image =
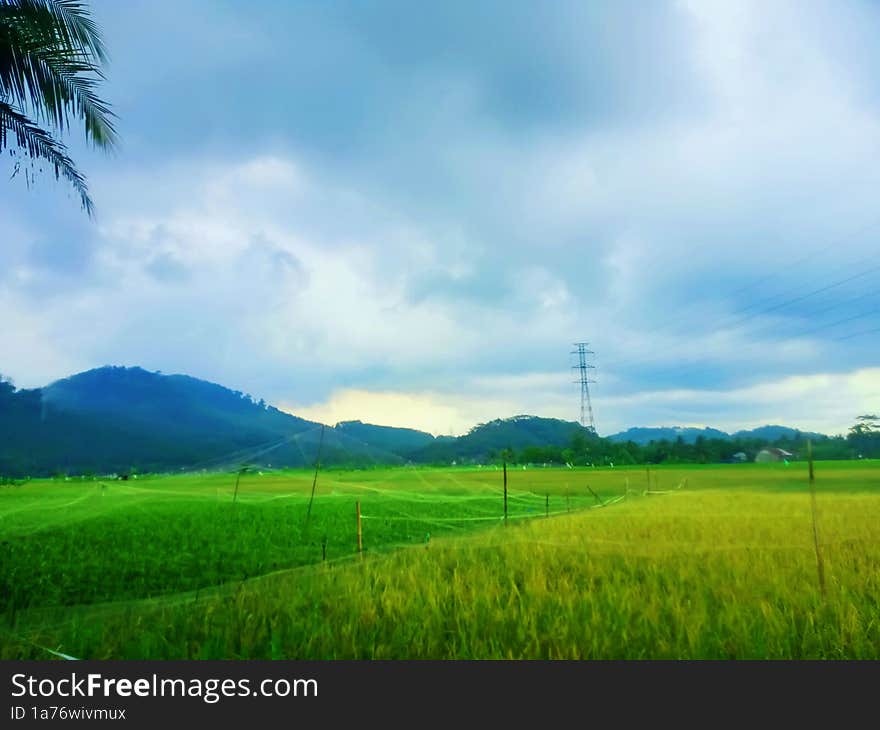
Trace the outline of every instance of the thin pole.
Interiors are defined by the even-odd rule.
[[[362,537],[361,516],[361,512],[359,499],[356,503],[356,511],[357,533],[357,551],[359,555],[363,555]]]
[[[316,489],[316,485],[320,462],[320,458],[324,436],[325,427],[322,423],[321,431],[315,464],[315,470],[310,498],[307,511],[306,522],[305,528],[307,529],[309,523],[311,511]]]
[[[817,507],[815,485],[815,480],[811,439],[807,443],[808,458],[809,480],[811,499],[811,508],[814,545],[817,563],[817,570],[821,596],[825,597],[826,590],[825,583],[824,564],[820,548],[817,520]]]
[[[812,444],[811,439],[807,439],[808,458],[809,480],[811,485],[813,485],[815,480],[813,459],[812,452]]]
[[[506,459],[503,463],[503,484],[504,506],[504,520],[506,525],[508,517],[508,499],[507,476],[507,466]]]
[[[239,485],[240,478],[242,474],[246,470],[245,466],[238,471],[234,489],[233,504],[236,502]]]
[[[545,516],[549,517],[549,494],[548,492],[545,496]]]

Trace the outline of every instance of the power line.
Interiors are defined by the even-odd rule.
[[[877,296],[877,289],[872,288],[868,291],[863,293],[860,295],[850,299],[838,300],[834,302],[829,306],[809,313],[809,317],[814,317],[840,307],[850,305],[872,296]]]
[[[734,317],[739,314],[744,313],[756,307],[772,302],[777,299],[799,291],[803,288],[803,283],[799,283],[797,286],[791,287],[780,293],[758,300],[747,306],[731,312],[729,316]],[[859,266],[876,261],[878,256],[873,255],[855,261],[850,264],[844,264],[838,263],[830,269],[832,271],[845,269],[852,265]],[[820,280],[830,272],[826,269],[817,277],[812,278],[813,281]],[[793,267],[789,265],[786,269],[786,273],[790,273]],[[779,276],[778,273],[770,276]]]
[[[842,244],[872,230],[880,225],[880,217],[862,226],[855,230],[817,246],[810,252],[793,262],[785,264],[785,272],[789,273],[801,265],[813,259],[820,254],[832,251],[837,251]],[[774,279],[782,279],[781,274],[777,271],[761,277],[751,283],[729,292],[726,296],[731,297],[753,289],[761,284]],[[666,331],[671,331],[674,327],[685,322],[687,315],[683,313],[673,319],[667,319]],[[788,289],[784,293],[757,301],[757,305],[768,303],[772,300],[796,290]],[[728,317],[732,317],[749,310],[755,305],[733,311]],[[876,260],[876,255],[865,259],[861,259],[855,263],[860,264],[866,261]]]
[[[858,332],[842,337],[834,338],[834,341],[841,341],[851,339],[862,335],[869,334],[880,333],[880,327],[875,328]]]
[[[880,219],[876,219],[847,234],[815,247],[812,251],[793,262],[786,265],[785,272],[790,273],[793,269],[823,253],[830,251],[836,251],[842,244],[875,228],[880,224]],[[743,323],[767,311],[763,310],[731,322],[731,318],[763,304],[767,304],[780,297],[799,290],[799,288],[788,289],[780,294],[762,299],[744,308],[736,310],[720,323],[715,325],[715,330]],[[726,296],[730,297],[749,290],[769,280],[781,278],[781,273],[773,272],[760,278],[752,283],[732,291]],[[665,331],[675,334],[676,326],[687,321],[687,314],[682,313],[671,320],[667,318]],[[769,309],[775,311],[796,302],[789,299]],[[874,267],[857,273],[853,278],[857,278],[876,271],[879,267]],[[863,259],[853,262],[858,265],[877,260],[877,255]],[[805,298],[825,291],[825,287],[810,293]],[[636,349],[635,354],[647,351],[648,347]],[[835,287],[850,280],[845,280],[841,282],[835,282]],[[615,363],[623,364],[623,361],[611,361]],[[839,265],[833,268],[841,269]]]
[[[672,367],[654,371],[653,376],[662,378],[709,373],[710,368],[696,364],[701,361],[697,359],[690,359],[681,364]],[[828,323],[804,332],[800,332],[792,336],[797,337],[831,329],[841,324],[880,312],[880,310],[872,310],[834,322]],[[880,328],[865,330],[841,337],[833,338],[832,341],[848,340],[860,336],[879,332]],[[740,351],[755,351],[767,347],[764,343],[753,342],[742,347]]]
[[[848,283],[880,270],[880,266],[875,266],[831,283],[806,293],[758,311],[752,313],[729,324],[718,324],[715,331],[718,331],[740,325],[756,318],[784,308],[793,304],[804,301],[812,297]],[[628,365],[649,365],[654,361],[646,360],[626,363]],[[820,331],[832,325],[826,325],[816,328],[812,331]],[[700,362],[691,358],[690,362]],[[854,301],[865,297],[857,297]]]
[[[798,337],[813,333],[824,329],[836,326],[876,314],[880,314],[880,310],[875,309],[868,311],[859,313],[855,315],[838,320],[829,324],[800,332],[793,336]]]
[[[827,291],[860,278],[869,274],[880,270],[880,265],[864,270],[858,273],[814,290],[803,295],[790,299],[737,320],[727,327],[732,327],[754,318],[755,317],[775,311],[799,302],[816,295]],[[869,260],[876,260],[875,257]]]

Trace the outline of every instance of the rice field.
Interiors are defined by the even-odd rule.
[[[236,489],[235,473],[157,476],[128,481],[44,480],[0,488],[0,658],[178,659],[259,658],[323,659],[462,658],[880,658],[880,462],[817,462],[817,525],[826,589],[820,592],[807,471],[804,463],[588,469],[510,468],[507,521],[500,468],[405,468],[321,472],[310,511],[312,472],[245,473]],[[363,551],[358,553],[356,507],[360,504]]]

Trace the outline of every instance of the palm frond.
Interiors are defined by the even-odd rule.
[[[21,148],[33,159],[43,159],[53,166],[56,179],[63,177],[69,182],[80,197],[82,206],[89,216],[93,215],[94,210],[85,179],[68,156],[66,146],[57,141],[47,132],[36,125],[26,116],[5,102],[0,101],[0,149],[5,148],[8,134],[14,135],[17,145]]]
[[[58,42],[75,49],[84,56],[100,64],[107,62],[107,52],[99,30],[91,16],[87,7],[81,0],[0,0],[0,18],[24,18],[32,25],[36,25],[55,34]]]
[[[16,106],[26,111],[31,110],[34,115],[45,120],[60,130],[66,128],[68,115],[72,115],[83,120],[87,139],[100,147],[111,148],[116,144],[117,136],[112,120],[114,115],[107,104],[96,95],[98,80],[80,73],[88,68],[76,62],[44,53],[31,53],[16,78],[23,88],[11,96]],[[0,71],[0,84],[3,77]]]
[[[93,206],[84,177],[76,168],[68,154],[66,146],[41,126],[42,122],[62,133],[72,119],[81,119],[84,123],[86,138],[97,146],[105,148],[114,147],[117,138],[109,105],[97,96],[97,85],[104,77],[102,66],[107,60],[107,53],[98,28],[82,0],[0,0],[0,152],[13,138],[22,152],[34,160],[45,160],[54,168],[56,179],[64,177],[79,195],[83,207],[91,218]]]
[[[104,76],[99,64],[106,54],[96,28],[80,3],[57,0],[0,0],[0,98],[5,96],[18,108],[46,121],[63,131],[68,115],[72,114],[84,121],[87,139],[102,147],[112,147],[116,141],[116,133],[111,119],[113,115],[107,104],[99,99],[95,93],[96,82]]]

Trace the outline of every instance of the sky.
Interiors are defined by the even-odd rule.
[[[250,393],[297,415],[329,423],[353,419],[459,435],[480,422],[524,413],[577,421],[580,407],[572,343],[589,341],[595,426],[601,435],[636,426],[710,426],[733,431],[769,423],[843,434],[861,413],[880,411],[880,52],[880,6],[872,2],[814,1],[446,2],[442,3],[189,0],[91,0],[112,56],[101,92],[117,113],[120,147],[110,155],[88,148],[79,129],[63,137],[90,185],[97,216],[89,221],[71,190],[46,173],[29,185],[0,171],[0,371],[21,387],[37,387],[79,371],[112,363],[192,375]]]

